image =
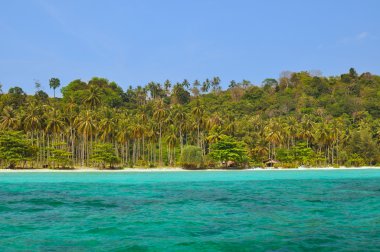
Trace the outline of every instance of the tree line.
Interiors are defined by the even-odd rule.
[[[144,86],[131,86],[124,90],[117,84],[106,79],[94,77],[89,81],[75,80],[61,88],[62,98],[55,98],[55,90],[61,86],[59,78],[51,78],[49,84],[54,91],[54,97],[49,97],[36,82],[36,93],[28,96],[20,87],[12,87],[6,92],[0,92],[0,156],[1,166],[46,167],[95,167],[104,166],[135,167],[178,166],[181,162],[181,154],[186,146],[196,146],[192,153],[200,153],[203,167],[217,167],[231,160],[239,165],[262,166],[264,161],[272,159],[279,161],[279,165],[286,167],[307,166],[351,166],[374,165],[379,164],[380,124],[380,77],[367,72],[359,75],[352,67],[348,72],[337,76],[326,77],[317,72],[283,72],[278,79],[268,78],[259,85],[254,85],[249,81],[231,81],[226,89],[222,89],[220,77],[216,77],[200,81],[185,81],[174,83],[168,80],[163,83],[151,82]]]

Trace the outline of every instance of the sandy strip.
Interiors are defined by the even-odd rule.
[[[0,173],[11,173],[26,172],[30,173],[49,172],[67,172],[71,173],[82,172],[105,172],[109,173],[126,172],[180,172],[199,171],[203,171],[207,172],[212,171],[219,171],[217,172],[226,171],[224,172],[233,171],[242,171],[240,172],[249,171],[289,171],[312,170],[359,170],[376,169],[380,169],[380,167],[342,167],[336,168],[330,167],[320,168],[322,167],[302,168],[282,168],[278,169],[266,168],[267,169],[259,168],[254,168],[237,170],[231,169],[232,170],[222,169],[217,169],[195,170],[188,170],[176,167],[177,168],[128,168],[117,170],[102,170],[90,168],[80,168],[69,170],[40,169],[17,169],[13,170],[7,169],[0,169]]]

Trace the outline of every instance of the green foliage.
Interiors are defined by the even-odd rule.
[[[211,149],[209,154],[212,159],[216,161],[227,163],[229,161],[233,161],[237,163],[241,163],[246,162],[248,161],[246,148],[244,143],[240,141],[235,140],[234,138],[226,135],[221,135],[219,140],[215,143],[211,145]]]
[[[182,105],[185,104],[189,103],[190,99],[190,93],[186,90],[182,84],[176,84],[173,88],[173,96],[172,94],[173,103],[182,104]]]
[[[31,144],[30,140],[26,139],[25,135],[20,132],[12,131],[7,131],[3,132],[0,132],[0,160],[6,164],[8,164],[10,168],[15,168],[18,162],[24,162],[30,160],[35,157],[37,149]]]
[[[65,168],[72,165],[71,154],[72,153],[68,151],[64,148],[66,148],[65,143],[57,143],[52,147],[47,149],[50,155],[48,156],[47,160],[52,163],[53,168],[61,168],[59,167]]]
[[[355,154],[352,154],[349,158],[346,163],[347,166],[356,167],[364,166],[366,163],[363,157],[362,158],[359,154],[353,153]]]
[[[86,105],[93,109],[102,105],[113,108],[122,106],[126,96],[123,91],[116,83],[112,82],[111,83],[106,79],[102,78],[94,77],[87,83],[80,80],[75,80],[68,84],[66,87],[62,88],[63,99],[66,101],[73,100],[76,104],[81,105]]]
[[[25,133],[24,138],[29,139],[31,144],[39,147],[38,155],[15,162],[27,161],[26,165],[30,164],[42,166],[48,163],[65,167],[69,159],[73,166],[113,165],[148,166],[177,165],[181,162],[180,151],[187,145],[197,145],[201,149],[200,154],[202,167],[213,167],[216,162],[231,161],[245,163],[248,158],[245,149],[249,150],[249,159],[258,164],[269,158],[281,160],[280,165],[291,167],[302,165],[335,166],[357,164],[371,165],[380,164],[380,76],[369,73],[358,74],[354,68],[339,76],[325,77],[317,72],[282,72],[279,79],[267,78],[259,87],[247,80],[231,81],[228,90],[222,90],[221,80],[217,77],[199,81],[184,81],[173,84],[168,80],[164,83],[152,82],[139,86],[131,86],[124,91],[120,86],[103,78],[95,77],[88,81],[74,80],[61,89],[63,98],[50,98],[37,84],[35,96],[28,95],[19,87],[10,87],[9,92],[0,94],[0,132],[15,130]],[[52,77],[50,85],[55,91],[60,84],[58,79]],[[94,142],[109,144],[108,148],[94,146]],[[2,163],[9,163],[3,154]],[[59,147],[54,145],[63,142]]]
[[[60,85],[60,80],[57,78],[52,78],[49,80],[49,84],[50,88],[52,88],[54,92],[54,99],[55,97],[55,93],[56,87],[57,89]]]
[[[2,98],[4,105],[9,106],[16,108],[18,108],[24,104],[26,100],[26,94],[23,90],[22,88],[15,86],[17,87],[11,87],[6,95],[2,95]]]
[[[276,157],[280,162],[284,163],[300,165],[310,165],[313,160],[315,156],[315,154],[312,148],[308,147],[306,143],[304,142],[300,142],[293,146],[289,149],[281,148],[277,150],[277,154]]]
[[[349,144],[348,149],[352,154],[350,158],[349,162],[354,162],[351,160],[356,160],[355,162],[361,158],[363,163],[365,163],[364,159],[365,160],[372,165],[376,164],[379,160],[379,150],[377,145],[372,136],[370,129],[364,128],[353,132]]]
[[[201,168],[202,162],[203,164],[202,150],[200,147],[189,145],[185,146],[184,145],[181,155],[181,159],[180,157],[182,167],[189,169]]]
[[[119,159],[115,153],[115,149],[113,145],[108,143],[99,143],[95,145],[94,146],[93,154],[92,156],[92,160],[101,164],[103,169],[104,167],[105,169],[105,164],[109,164],[109,168],[113,168],[113,165],[119,161]]]
[[[38,102],[42,103],[46,103],[47,102],[49,97],[47,93],[41,90],[40,90],[36,92],[34,96]]]

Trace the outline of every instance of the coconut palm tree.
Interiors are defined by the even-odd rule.
[[[313,133],[315,132],[314,127],[314,123],[309,115],[304,115],[301,120],[301,130],[299,133],[300,138],[306,140],[307,147],[309,147],[310,142],[314,139],[314,135]]]
[[[159,99],[155,104],[155,110],[154,108],[153,118],[158,126],[159,130],[159,164],[161,165],[163,164],[162,153],[162,130],[163,124],[167,114],[167,111],[165,107],[164,103],[162,99]]]
[[[166,139],[168,148],[168,162],[171,167],[174,163],[175,157],[175,145],[178,139],[176,134],[177,132],[177,130],[175,126],[174,125],[170,125],[169,130],[169,134],[168,134]]]
[[[95,119],[95,115],[93,111],[89,110],[83,110],[75,120],[74,122],[77,130],[81,135],[82,137],[81,142],[82,140],[81,146],[82,144],[81,161],[81,165],[84,166],[86,160],[86,162],[87,166],[89,163],[90,156],[90,152],[92,148],[93,139],[93,135],[96,133],[96,129],[97,123]]]
[[[203,83],[201,89],[201,91],[205,93],[208,92],[211,86],[211,83],[209,79],[206,79]]]
[[[113,138],[117,123],[117,119],[115,111],[111,109],[107,108],[106,108],[101,111],[100,119],[101,118],[98,125],[98,131],[100,139],[101,140],[105,142],[110,142]]]
[[[50,106],[46,106],[46,113],[47,121],[46,125],[45,130],[51,137],[52,142],[53,144],[57,143],[57,142],[62,139],[58,139],[58,136],[62,134],[64,130],[65,126],[65,122],[62,116],[62,115],[61,111],[57,108]]]
[[[87,96],[83,99],[83,103],[87,105],[89,108],[94,109],[100,105],[101,103],[101,98],[102,92],[100,88],[96,85],[89,85],[86,95]]]
[[[121,145],[121,152],[122,160],[125,164],[129,162],[129,145],[131,137],[130,126],[130,119],[124,114],[123,113],[121,117],[118,121],[117,127],[116,138],[117,142]]]
[[[203,106],[201,106],[199,99],[198,99],[195,106],[194,107],[191,112],[196,122],[197,132],[197,144],[199,148],[201,145],[200,136],[200,132],[201,122],[203,118],[204,110]]]
[[[269,158],[275,158],[276,154],[276,146],[280,145],[282,143],[283,137],[281,124],[278,121],[271,119],[268,124],[265,128],[265,132],[266,136],[265,138],[269,143],[268,147],[269,153]]]
[[[180,148],[182,152],[184,141],[183,137],[186,121],[187,119],[187,115],[185,111],[184,107],[179,105],[173,108],[174,114],[174,120],[175,124],[178,129],[179,132],[179,136]]]
[[[0,119],[0,129],[3,130],[16,130],[19,128],[20,124],[20,119],[17,115],[17,111],[15,111],[12,107],[8,106],[7,106],[3,108]]]

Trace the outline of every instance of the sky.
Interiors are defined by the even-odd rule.
[[[163,83],[166,79],[176,82],[187,78],[190,82],[220,76],[223,87],[227,87],[230,80],[240,81],[246,79],[258,85],[266,78],[278,78],[282,71],[320,70],[326,76],[338,75],[353,67],[359,72],[369,72],[380,74],[380,1],[376,0],[286,0],[268,0],[264,1],[248,0],[80,0],[0,0],[0,81],[5,91],[14,86],[20,86],[28,93],[35,93],[34,82],[39,81],[46,92],[52,94],[48,84],[50,77],[60,78],[62,87],[77,78],[86,81],[95,76],[106,78],[117,83],[125,89],[129,86],[144,85],[151,81]]]

